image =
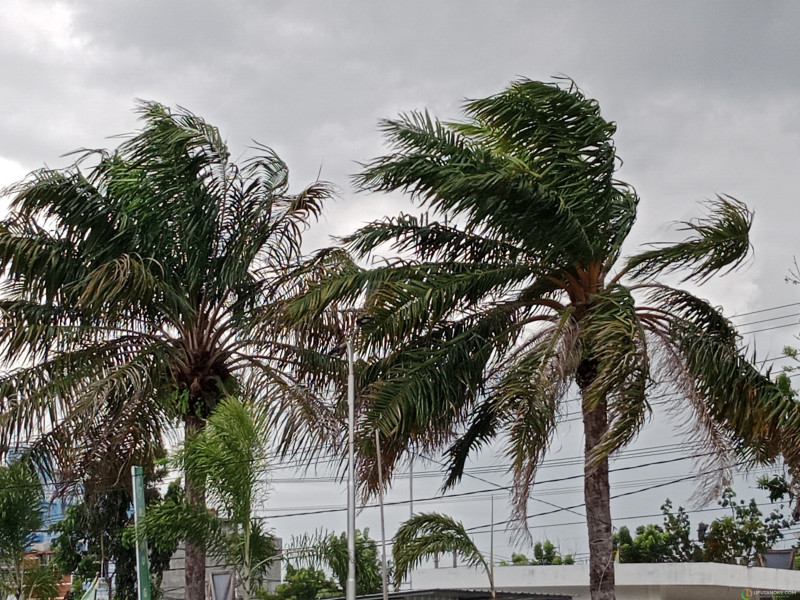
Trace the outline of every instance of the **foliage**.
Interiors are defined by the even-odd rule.
[[[341,589],[345,589],[348,571],[348,553],[346,532],[339,535],[331,533],[314,536],[304,536],[294,541],[286,553],[288,560],[298,565],[306,565],[312,568],[328,568]],[[382,570],[381,559],[376,541],[369,536],[369,528],[362,530],[355,529],[356,591],[357,595],[377,593],[382,590]],[[389,577],[391,577],[391,565],[386,566],[390,568]]]
[[[62,578],[62,572],[54,565],[43,565],[39,556],[28,555],[24,559],[22,565],[22,584],[21,588],[15,586],[12,579],[6,581],[0,578],[0,589],[12,597],[20,599],[36,598],[38,600],[52,600],[58,597],[59,590],[58,586]]]
[[[267,147],[256,145],[250,158],[235,165],[219,130],[185,110],[171,110],[152,101],[139,105],[144,127],[113,151],[82,151],[73,166],[63,170],[41,169],[6,191],[11,200],[11,214],[0,223],[0,273],[7,282],[0,296],[0,347],[6,367],[0,379],[0,449],[15,441],[29,441],[39,466],[66,481],[80,480],[85,489],[102,491],[129,473],[131,464],[147,466],[158,456],[165,431],[182,423],[187,437],[199,430],[224,395],[242,392],[267,404],[280,433],[285,433],[282,449],[310,443],[314,431],[325,430],[319,439],[328,442],[333,419],[317,392],[332,373],[338,375],[342,361],[317,351],[332,334],[323,319],[289,330],[281,316],[283,300],[299,290],[308,276],[295,277],[302,233],[331,195],[327,185],[318,181],[297,194],[289,193],[287,165]],[[205,559],[191,543],[186,549],[188,598],[200,600]],[[202,502],[202,491],[185,486],[189,503]]]
[[[719,505],[731,508],[731,515],[714,520],[703,533],[698,535],[703,544],[705,561],[749,565],[754,564],[758,554],[762,553],[771,548],[775,542],[783,537],[781,530],[790,524],[779,512],[775,511],[764,519],[753,498],[748,504],[743,500],[737,503],[734,499],[736,494],[728,488],[723,494]]]
[[[399,527],[393,539],[394,585],[399,586],[407,574],[426,559],[445,552],[452,552],[460,554],[468,566],[481,567],[488,577],[492,597],[496,596],[492,570],[479,550],[464,528],[463,524],[446,515],[435,513],[422,513],[414,515]]]
[[[275,597],[280,600],[312,600],[319,598],[335,597],[342,594],[342,588],[337,587],[336,583],[327,577],[323,571],[308,567],[296,569],[289,564],[286,569],[286,576],[284,582],[277,587]]]
[[[586,441],[586,498],[592,598],[613,598],[608,456],[636,437],[651,411],[649,397],[659,384],[678,392],[672,403],[692,412],[693,432],[708,490],[717,490],[737,461],[770,461],[783,451],[788,462],[800,465],[798,448],[784,432],[798,420],[795,408],[769,378],[751,364],[732,323],[716,307],[689,292],[657,281],[661,276],[679,273],[682,280],[699,283],[740,266],[748,253],[752,214],[740,201],[723,195],[709,202],[702,218],[678,224],[687,237],[623,259],[620,252],[635,220],[639,199],[633,188],[616,178],[615,124],[603,119],[597,102],[588,98],[571,82],[561,85],[518,79],[498,94],[465,103],[465,122],[443,122],[416,111],[381,123],[392,152],[366,164],[355,180],[362,189],[377,192],[405,191],[426,211],[420,216],[402,214],[371,223],[341,240],[359,261],[387,248],[399,254],[366,271],[340,257],[340,274],[320,283],[295,303],[295,313],[322,312],[335,300],[362,304],[370,321],[361,327],[358,354],[369,359],[359,373],[359,479],[373,492],[379,486],[373,430],[380,430],[383,468],[388,477],[410,452],[446,449],[450,462],[445,488],[460,481],[468,457],[498,438],[503,439],[514,488],[514,518],[522,529],[533,481],[564,411],[560,407],[573,383],[580,389]]]
[[[303,232],[332,195],[328,186],[318,181],[297,193],[289,193],[288,166],[269,148],[255,144],[249,157],[235,165],[219,130],[184,109],[173,110],[151,101],[139,105],[143,127],[113,150],[82,150],[74,164],[64,170],[40,169],[4,192],[12,202],[9,216],[0,222],[0,275],[5,281],[0,298],[0,350],[4,367],[0,380],[0,449],[17,442],[29,442],[40,468],[59,473],[60,481],[80,481],[86,489],[105,489],[129,474],[131,465],[152,465],[167,430],[181,424],[190,438],[226,394],[243,393],[268,405],[285,448],[311,442],[310,432],[325,430],[324,443],[331,438],[332,414],[317,393],[329,376],[341,372],[342,359],[328,357],[329,337],[340,337],[323,319],[289,330],[281,317],[283,301],[300,290],[309,276],[295,277]],[[195,570],[204,569],[205,558],[187,546],[188,597],[202,596],[202,577],[191,577]],[[201,501],[202,493],[187,486],[186,493],[192,503]]]
[[[216,512],[209,511],[176,497],[169,498],[147,511],[143,533],[156,548],[173,548],[179,539],[194,544],[235,567],[245,600],[250,600],[262,584],[268,566],[275,556],[274,541],[254,515],[256,496],[263,489],[267,466],[267,414],[254,404],[227,397],[219,403],[214,413],[208,417],[205,428],[195,436],[187,440],[178,455],[176,465],[184,469],[187,477],[197,488],[205,490],[207,501]]]
[[[40,591],[47,594],[47,585],[34,585],[38,582],[46,584],[38,565],[38,560],[26,559],[26,552],[37,531],[42,529],[43,492],[39,477],[26,461],[16,460],[5,466],[0,465],[0,592],[20,598],[29,596],[33,587],[41,587]]]
[[[574,560],[571,555],[562,556],[555,545],[549,539],[544,542],[538,542],[534,545],[533,552],[533,558],[529,559],[526,555],[519,553],[512,553],[511,560],[511,565],[516,566],[549,565],[569,565],[574,564]],[[501,561],[500,566],[510,566],[506,561]]]
[[[647,524],[637,527],[635,537],[631,536],[629,529],[623,526],[614,535],[614,543],[619,561],[627,563],[676,562],[716,562],[747,565],[754,565],[758,555],[770,549],[778,539],[783,537],[781,530],[790,524],[777,509],[764,519],[754,500],[735,502],[735,493],[729,488],[725,488],[719,501],[720,506],[731,508],[731,514],[714,520],[709,524],[702,523],[698,525],[697,540],[692,540],[688,515],[681,506],[676,514],[672,512],[672,504],[668,499],[662,507],[664,515],[664,525]]]
[[[53,542],[54,560],[63,572],[73,574],[73,592],[80,594],[82,581],[91,581],[97,573],[107,573],[109,561],[115,564],[114,595],[122,600],[135,600],[137,596],[136,581],[136,556],[134,544],[128,529],[134,520],[128,512],[132,502],[130,489],[117,487],[110,489],[97,496],[85,497],[84,502],[68,507],[65,518],[51,527],[51,531],[57,534]],[[164,572],[177,546],[163,548],[153,546],[149,548],[149,558],[153,597],[157,599],[161,594],[161,583]],[[155,486],[149,486],[146,492],[147,508],[152,509],[163,501]],[[166,499],[175,500],[183,494],[179,484],[172,483],[165,494]]]
[[[382,591],[382,572],[381,559],[376,541],[369,536],[369,529],[355,531],[356,567],[356,591],[358,595],[376,593]],[[347,576],[348,558],[346,533],[342,533],[338,536],[330,534],[323,543],[325,561],[333,573],[341,588],[345,589]]]

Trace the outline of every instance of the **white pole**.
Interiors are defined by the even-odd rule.
[[[489,564],[490,574],[493,581],[494,579],[494,495],[491,495],[491,505],[490,518],[491,522],[490,531],[490,560]]]
[[[413,517],[414,512],[413,503],[413,467],[414,457],[412,452],[409,464],[409,492],[410,500],[409,504],[410,512],[409,510],[410,517]],[[413,590],[412,572],[413,571],[409,570],[408,577],[409,589]]]
[[[388,600],[387,562],[386,553],[385,521],[384,516],[383,484],[381,455],[379,430],[375,429],[376,450],[378,473],[379,485],[378,483],[381,530],[382,552],[382,582],[383,600]]]
[[[355,489],[354,456],[355,389],[352,340],[348,339],[346,343],[348,367],[348,458],[347,503],[347,536],[348,558],[348,569],[346,585],[346,600],[356,600],[355,555]]]

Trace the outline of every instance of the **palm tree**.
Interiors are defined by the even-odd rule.
[[[287,166],[268,148],[256,144],[252,157],[237,165],[230,161],[228,149],[217,129],[191,113],[147,101],[138,108],[145,126],[113,151],[86,151],[66,170],[42,169],[7,191],[12,200],[10,216],[0,223],[0,269],[5,277],[0,298],[0,341],[6,369],[0,377],[0,450],[28,440],[34,458],[69,481],[81,477],[85,485],[111,485],[128,476],[130,465],[148,463],[168,428],[181,423],[188,439],[200,431],[222,397],[238,393],[277,408],[270,417],[286,448],[306,437],[307,428],[326,424],[326,412],[311,392],[321,376],[305,376],[307,363],[328,360],[311,349],[321,330],[311,323],[293,331],[284,331],[276,306],[299,287],[291,272],[300,254],[301,234],[331,195],[328,185],[318,181],[297,194],[289,194]],[[186,556],[187,599],[203,599],[205,555],[190,543]],[[202,505],[204,491],[190,484],[185,488],[188,502]]]
[[[423,513],[414,515],[400,526],[393,539],[394,585],[399,586],[408,574],[412,570],[427,558],[447,552],[452,552],[460,554],[468,566],[481,567],[487,575],[492,598],[496,597],[493,570],[466,531],[463,524],[446,515],[435,513]]]
[[[284,558],[295,567],[301,566],[316,569],[325,569],[330,571],[342,590],[346,589],[348,569],[348,550],[346,533],[337,534],[332,532],[317,532],[313,534],[306,534],[292,539],[292,543],[283,553]],[[356,595],[364,595],[379,593],[382,588],[382,565],[376,541],[370,537],[368,528],[363,530],[355,529],[355,555]]]
[[[689,237],[681,243],[659,246],[623,261],[620,250],[635,221],[638,197],[631,187],[615,178],[614,124],[602,119],[597,102],[586,98],[576,87],[519,80],[497,95],[465,103],[466,122],[444,124],[425,113],[412,113],[381,123],[394,152],[367,164],[356,180],[363,189],[378,192],[405,191],[429,212],[419,217],[404,214],[369,224],[342,240],[360,260],[387,246],[401,256],[369,271],[341,261],[341,275],[312,290],[294,307],[298,314],[322,310],[332,298],[364,303],[372,320],[361,328],[361,355],[375,357],[362,371],[360,477],[375,489],[377,477],[371,431],[380,430],[384,473],[389,472],[410,452],[447,448],[450,470],[444,487],[453,486],[462,475],[467,457],[496,438],[503,442],[513,478],[515,519],[523,526],[534,477],[555,430],[572,384],[579,389],[585,434],[585,485],[592,599],[614,598],[608,456],[634,438],[650,412],[649,393],[657,386],[671,385],[678,393],[673,404],[686,404],[694,415],[694,436],[725,468],[708,473],[727,474],[741,452],[754,461],[774,458],[782,448],[781,417],[789,407],[772,383],[750,364],[740,349],[736,330],[718,309],[687,291],[656,281],[657,276],[681,271],[684,281],[700,282],[739,265],[748,253],[751,212],[738,200],[721,196],[708,203],[708,215],[682,225]]]
[[[33,469],[23,460],[15,460],[7,466],[0,465],[0,591],[19,600],[26,600],[30,595],[32,565],[26,558],[27,549],[35,541],[36,533],[42,529],[44,501],[41,481]]]
[[[208,503],[217,511],[199,510],[182,502],[165,501],[148,510],[144,521],[146,537],[157,545],[173,548],[176,541],[182,539],[191,542],[235,569],[244,600],[252,600],[262,586],[267,567],[276,557],[273,537],[265,532],[262,522],[255,516],[256,500],[264,490],[268,468],[267,414],[252,403],[233,398],[224,398],[208,418],[205,429],[186,441],[175,462],[186,474],[186,481],[206,490]]]

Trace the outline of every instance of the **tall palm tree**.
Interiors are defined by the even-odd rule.
[[[328,185],[318,181],[297,194],[289,194],[287,166],[269,149],[258,144],[245,162],[235,165],[218,130],[193,114],[148,101],[139,107],[144,126],[113,151],[86,151],[66,170],[41,169],[10,189],[11,214],[0,223],[0,268],[5,278],[0,295],[0,344],[6,369],[0,376],[0,450],[26,440],[41,464],[56,469],[68,480],[85,476],[100,486],[128,476],[130,464],[148,462],[168,428],[181,423],[188,438],[201,429],[221,397],[238,392],[281,409],[273,412],[274,425],[286,424],[284,443],[304,437],[305,428],[326,423],[326,413],[311,392],[320,375],[307,376],[306,364],[320,361],[308,338],[322,334],[314,324],[286,332],[274,307],[299,288],[291,273],[300,253],[301,234],[331,195]],[[205,556],[190,543],[186,555],[187,599],[203,599]],[[188,483],[186,493],[189,502],[203,504],[203,490]]]
[[[442,123],[426,113],[411,113],[381,124],[394,152],[367,164],[356,180],[363,189],[378,192],[404,191],[429,212],[420,217],[404,214],[368,224],[343,240],[359,260],[387,247],[401,256],[369,271],[341,261],[341,274],[306,295],[294,309],[299,313],[320,310],[334,297],[364,304],[372,320],[361,328],[362,355],[377,357],[362,371],[361,478],[374,486],[377,478],[371,432],[380,430],[384,472],[390,472],[409,451],[446,448],[450,460],[446,488],[459,481],[469,455],[494,439],[502,440],[513,477],[516,520],[523,526],[535,473],[548,447],[573,383],[580,393],[585,436],[585,494],[589,535],[591,592],[594,600],[614,598],[608,456],[634,438],[650,412],[649,394],[657,385],[669,385],[679,392],[674,402],[694,412],[695,436],[729,472],[740,451],[753,461],[776,457],[782,445],[782,416],[789,407],[771,382],[749,363],[739,346],[736,330],[718,309],[687,291],[655,281],[658,276],[680,271],[684,281],[703,282],[719,272],[736,268],[747,255],[751,213],[737,200],[722,196],[708,203],[708,216],[682,225],[689,238],[623,259],[620,250],[634,223],[639,200],[633,188],[615,178],[614,124],[602,118],[597,102],[586,98],[576,87],[519,80],[497,95],[466,103],[466,122]]]

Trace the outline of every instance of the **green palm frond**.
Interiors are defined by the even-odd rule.
[[[489,579],[491,591],[494,596],[494,584],[491,571],[483,556],[465,530],[463,524],[446,515],[435,513],[421,513],[413,516],[399,527],[393,539],[394,582],[397,587],[414,568],[430,557],[447,552],[456,552],[462,556],[468,566],[482,568]]]
[[[412,252],[420,260],[439,262],[450,262],[461,260],[470,263],[507,263],[525,259],[525,250],[511,243],[485,236],[481,230],[464,231],[456,227],[430,220],[430,216],[425,214],[420,217],[402,214],[397,217],[388,217],[382,221],[377,221],[360,228],[357,232],[341,238],[341,242],[352,250],[356,257],[365,257],[383,244],[391,242],[390,248],[401,253]]]
[[[729,196],[719,196],[707,204],[709,214],[705,218],[681,223],[681,230],[693,233],[686,241],[662,248],[647,251],[628,259],[623,272],[635,278],[651,278],[663,273],[667,273],[688,269],[689,273],[684,277],[684,281],[692,279],[703,282],[715,274],[724,270],[731,271],[737,268],[744,260],[750,248],[749,233],[753,216],[751,211],[741,202]]]
[[[240,524],[250,519],[257,487],[268,471],[267,459],[267,414],[251,403],[245,403],[235,398],[227,398],[220,402],[215,411],[208,419],[203,434],[185,441],[183,450],[179,457],[179,463],[190,480],[207,489],[211,503],[222,510],[224,515]]]
[[[787,448],[785,444],[784,421],[794,413],[793,404],[770,379],[768,374],[761,373],[754,365],[755,357],[749,357],[739,348],[736,328],[711,305],[687,292],[662,286],[652,286],[649,296],[650,302],[663,311],[656,321],[646,322],[648,329],[656,333],[661,344],[665,346],[666,368],[684,376],[674,378],[688,398],[701,400],[702,411],[706,412],[707,418],[698,417],[698,423],[711,419],[714,427],[723,429],[735,449],[756,460],[771,460]]]
[[[571,311],[567,310],[552,327],[544,329],[529,342],[510,354],[489,398],[494,410],[503,417],[507,439],[505,451],[513,478],[513,492],[514,518],[524,522],[528,503],[537,470],[546,453],[556,429],[559,403],[571,383],[578,358],[578,331],[571,319]]]
[[[610,139],[615,127],[601,118],[596,102],[584,98],[577,90],[564,90],[556,86],[522,80],[496,96],[468,103],[465,111],[471,119],[467,124],[441,124],[426,114],[412,113],[399,120],[384,122],[384,130],[398,153],[372,162],[356,180],[361,187],[381,191],[404,189],[435,210],[465,218],[468,228],[479,229],[499,239],[510,240],[541,260],[564,262],[575,260],[591,261],[619,250],[620,229],[632,225],[635,212],[635,195],[612,178],[615,165],[614,149]],[[553,235],[558,235],[558,244],[553,244]]]
[[[584,346],[584,356],[592,365],[591,381],[583,389],[583,411],[592,411],[600,402],[608,402],[609,424],[605,434],[588,459],[592,463],[603,459],[632,440],[640,430],[650,409],[645,395],[650,381],[649,361],[644,330],[636,312],[634,300],[629,291],[621,286],[611,286],[594,295],[583,322],[581,342]]]

